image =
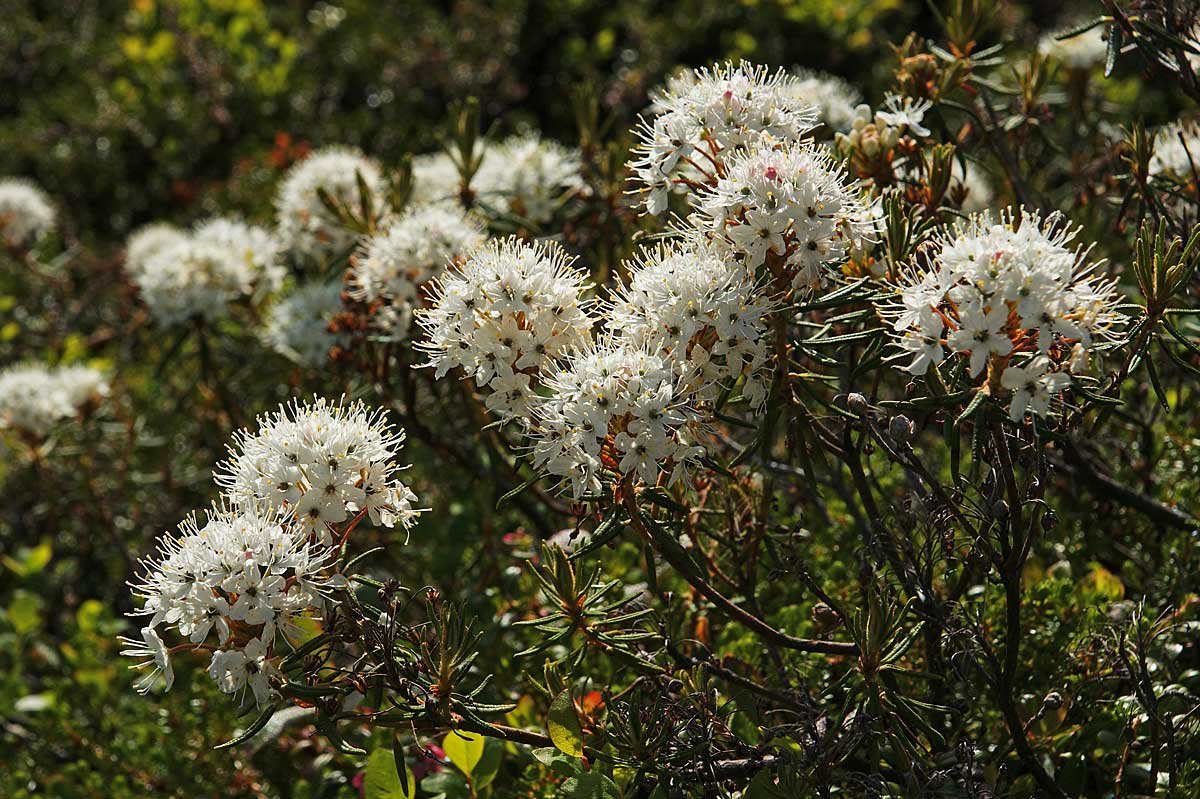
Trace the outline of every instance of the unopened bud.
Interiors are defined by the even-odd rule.
[[[1051,509],[1046,509],[1041,517],[1041,526],[1044,531],[1049,531],[1054,529],[1058,523],[1058,518],[1056,513]]]
[[[892,418],[890,424],[889,433],[892,439],[897,443],[906,444],[910,443],[914,434],[914,426],[911,420],[903,415],[899,415]]]
[[[847,400],[847,408],[851,411],[857,414],[863,414],[867,412],[869,405],[865,396],[860,393],[855,392],[848,395]]]
[[[1058,691],[1051,691],[1045,698],[1043,702],[1044,707],[1049,710],[1056,710],[1062,707],[1064,703],[1064,698]]]

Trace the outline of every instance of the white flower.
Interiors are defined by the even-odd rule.
[[[1010,408],[1010,418],[1014,421],[1020,421],[1028,412],[1044,417],[1048,415],[1051,401],[1070,385],[1070,375],[1064,371],[1052,371],[1053,365],[1046,356],[1037,356],[1022,367],[1010,365],[1005,369],[1001,380],[1003,387],[1013,392]]]
[[[727,63],[710,70],[696,70],[693,80],[682,80],[655,95],[656,116],[638,126],[631,169],[636,190],[644,195],[643,199],[649,214],[664,211],[669,191],[713,183],[722,164],[734,153],[746,147],[773,142],[798,140],[811,130],[817,118],[812,105],[803,99],[798,78],[745,63]]]
[[[604,471],[616,480],[627,478],[654,485],[660,482],[672,484],[686,476],[706,451],[695,442],[702,430],[699,417],[691,403],[695,380],[679,373],[668,357],[615,339],[574,351],[545,377],[547,396],[534,398],[534,421],[528,432],[535,466],[562,480],[565,489],[577,500],[601,490]]]
[[[876,307],[898,339],[901,350],[916,355],[906,368],[914,374],[925,374],[931,365],[937,367],[951,352],[966,358],[970,377],[978,378],[989,365],[999,371],[1000,384],[1014,392],[1010,409],[1014,419],[1021,419],[1027,411],[1046,416],[1051,400],[1070,385],[1070,376],[1086,369],[1089,353],[1100,342],[1116,338],[1125,321],[1115,308],[1119,299],[1114,282],[1092,274],[1099,264],[1088,262],[1088,251],[1072,246],[1079,229],[1071,229],[1058,214],[1043,218],[1028,211],[1016,216],[1007,211],[997,222],[987,215],[977,215],[936,237],[928,254],[928,270],[913,268],[904,271],[895,298]]]
[[[815,107],[820,122],[834,131],[847,131],[851,128],[857,106],[862,103],[861,93],[849,83],[840,77],[813,70],[799,68],[793,72],[798,81],[784,84],[783,89],[797,92],[798,103]]]
[[[210,673],[224,692],[233,693],[248,683],[260,704],[267,699],[267,676],[277,673],[271,659],[271,647],[277,637],[294,638],[300,618],[321,619],[330,587],[328,569],[335,555],[291,526],[287,517],[272,509],[217,507],[201,518],[188,517],[175,532],[160,539],[157,555],[142,561],[143,576],[132,585],[134,596],[143,603],[132,615],[150,617],[142,633],[144,643],[123,639],[128,648],[121,654],[142,659],[135,668],[155,667],[138,685],[144,692],[162,671],[169,689],[173,679],[168,652],[158,628],[170,629],[194,646],[213,640],[224,649],[214,655]]]
[[[732,267],[711,248],[694,238],[675,244],[667,244],[643,251],[628,267],[631,275],[627,284],[618,289],[609,316],[612,330],[629,342],[669,357],[680,374],[698,380],[696,402],[713,402],[723,389],[744,378],[743,395],[757,408],[765,398],[768,379],[763,372],[768,359],[766,333],[769,304],[761,298],[756,281],[744,270]]]
[[[179,324],[192,319],[216,320],[227,314],[231,303],[240,298],[248,298],[253,294],[256,275],[252,266],[225,245],[211,240],[200,240],[190,236],[161,247],[143,260],[126,260],[126,267],[143,300],[156,320],[163,325]]]
[[[1063,39],[1057,38],[1063,34],[1059,32],[1047,33],[1040,38],[1037,44],[1037,53],[1052,59],[1073,70],[1089,70],[1103,63],[1107,54],[1107,42],[1104,36],[1104,25],[1099,25],[1085,32]]]
[[[536,135],[512,136],[488,148],[471,185],[481,203],[540,225],[549,222],[566,195],[583,187],[580,152]]]
[[[249,685],[259,707],[266,704],[270,696],[270,680],[281,676],[277,668],[272,661],[267,643],[256,638],[251,640],[240,650],[219,650],[214,653],[209,665],[208,672],[222,692],[230,694],[238,693]]]
[[[461,179],[459,168],[449,154],[443,150],[415,156],[412,161],[412,199],[414,203],[428,205],[459,201]]]
[[[44,437],[61,421],[77,416],[89,401],[107,394],[108,386],[105,377],[97,370],[86,367],[52,367],[31,364],[10,366],[0,371],[0,429],[7,428],[18,430]]]
[[[842,173],[827,152],[806,141],[741,152],[730,159],[725,176],[698,197],[697,210],[688,221],[710,239],[718,251],[739,261],[752,272],[762,266],[769,252],[777,256],[793,289],[810,290],[824,283],[823,267],[844,259],[850,242],[865,217],[865,210],[855,191],[843,183]]]
[[[1193,120],[1180,120],[1162,127],[1156,133],[1154,141],[1154,151],[1149,164],[1149,174],[1185,183],[1190,182],[1196,173],[1200,173],[1200,126]]]
[[[335,146],[319,149],[292,167],[281,183],[275,201],[277,231],[284,248],[302,260],[321,260],[348,250],[356,240],[354,232],[345,228],[321,200],[318,190],[323,190],[357,214],[361,213],[358,183],[359,176],[369,189],[376,214],[383,211],[385,181],[378,165],[353,148]]]
[[[173,225],[165,223],[154,223],[139,228],[127,238],[125,252],[125,269],[131,276],[143,271],[148,260],[161,251],[186,241],[188,237],[187,232]]]
[[[481,387],[511,399],[494,399],[488,404],[502,419],[520,415],[533,389],[519,390],[520,383],[512,378],[517,371],[533,376],[562,353],[587,341],[594,323],[582,294],[588,287],[585,274],[573,267],[571,258],[555,243],[530,243],[514,238],[493,241],[472,253],[461,266],[450,269],[434,281],[430,309],[419,312],[418,320],[429,336],[417,345],[428,354],[428,363],[439,378],[459,367]]]
[[[53,228],[55,221],[55,211],[48,195],[33,183],[23,178],[0,178],[0,245],[17,248],[25,248],[33,245]]]
[[[415,206],[386,224],[380,232],[365,241],[351,264],[348,293],[351,298],[366,303],[382,303],[372,318],[376,325],[399,337],[406,337],[410,331],[415,310],[424,304],[427,284],[453,262],[458,261],[485,241],[486,236],[480,223],[453,204]]]
[[[148,693],[150,689],[157,681],[160,673],[163,677],[165,690],[170,690],[174,681],[174,674],[168,650],[154,628],[148,626],[141,629],[142,641],[120,636],[119,641],[127,648],[119,652],[123,656],[137,658],[141,661],[129,667],[140,670],[152,666],[151,670],[136,681],[134,687],[140,693]]]
[[[330,527],[366,509],[373,521],[389,527],[397,523],[409,529],[419,512],[411,507],[416,498],[396,476],[401,468],[396,460],[405,435],[389,426],[382,411],[369,411],[361,402],[349,403],[318,399],[308,403],[296,402],[258,420],[258,432],[239,431],[229,460],[219,466],[214,477],[230,502],[240,507],[280,507],[325,545],[332,541]]]
[[[196,241],[212,242],[229,250],[232,255],[243,260],[253,276],[256,298],[261,298],[277,290],[283,282],[286,271],[279,261],[280,245],[273,233],[265,228],[247,223],[235,218],[218,217],[208,220],[195,227],[193,235]]]
[[[882,123],[895,128],[904,128],[915,135],[921,137],[928,137],[931,131],[922,124],[925,114],[932,106],[932,102],[924,99],[916,100],[910,97],[901,97],[889,94],[885,99],[886,111],[877,111],[875,116],[878,124]]]
[[[336,280],[328,283],[317,282],[301,285],[271,307],[266,320],[263,333],[265,340],[276,351],[304,366],[317,367],[327,362],[331,348],[345,343],[348,339],[345,335],[329,331],[330,323],[342,309],[342,283]]]

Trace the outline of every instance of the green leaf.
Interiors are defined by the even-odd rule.
[[[20,577],[26,578],[41,572],[50,561],[52,556],[52,550],[50,540],[46,539],[35,547],[31,548],[23,548],[19,550],[17,559],[7,555],[0,558],[4,565]]]
[[[41,616],[42,600],[36,595],[24,590],[19,590],[14,593],[12,601],[7,609],[7,616],[13,628],[18,634],[23,635],[31,632],[38,628],[41,622]]]
[[[415,796],[416,784],[411,772],[405,767],[403,776],[399,773],[397,763],[404,757],[395,749],[379,748],[372,752],[367,761],[363,786],[365,799],[410,799]]]
[[[231,748],[247,741],[264,728],[270,720],[277,709],[275,705],[268,705],[250,725],[238,735],[232,739],[214,747],[215,750]]]
[[[466,775],[470,776],[482,757],[485,745],[483,736],[476,733],[451,732],[445,736],[442,746],[447,758]]]
[[[559,795],[571,799],[619,799],[621,794],[615,783],[605,775],[592,771],[566,780],[562,785]]]
[[[422,790],[433,795],[432,799],[469,799],[470,791],[464,776],[456,771],[444,770],[425,777],[421,782]]]
[[[547,723],[550,738],[556,747],[565,754],[579,758],[583,756],[583,734],[569,689],[565,689],[552,702],[548,712]]]
[[[582,768],[580,759],[569,757],[554,747],[545,747],[532,750],[532,754],[537,760],[546,765],[550,772],[563,776],[573,776],[579,774]]]

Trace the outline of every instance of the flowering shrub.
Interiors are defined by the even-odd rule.
[[[1196,639],[1200,448],[1196,441],[1198,213],[1193,14],[1170,6],[1112,3],[1070,28],[1019,23],[1008,6],[956,1],[879,57],[871,81],[738,59],[655,73],[663,84],[633,97],[615,85],[574,88],[575,142],[538,131],[494,98],[453,103],[435,153],[417,139],[401,155],[345,122],[347,146],[276,140],[269,181],[253,171],[110,248],[95,248],[45,194],[23,182],[0,184],[9,365],[0,370],[0,477],[13,506],[0,514],[6,586],[0,590],[0,642],[0,700],[19,755],[4,795],[74,794],[50,763],[93,757],[97,774],[157,755],[126,729],[93,740],[110,705],[144,725],[147,705],[163,709],[147,741],[180,730],[182,745],[236,750],[214,767],[219,795],[458,799],[497,797],[1192,796],[1200,786],[1200,651]],[[191,795],[203,790],[154,762],[111,780],[117,794]],[[318,4],[311,24],[337,27],[341,7]],[[613,51],[626,81],[637,53]],[[128,688],[148,696],[130,710]]]

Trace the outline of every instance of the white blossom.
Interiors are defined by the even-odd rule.
[[[1044,416],[1051,412],[1051,402],[1071,383],[1071,375],[1086,367],[1090,351],[1118,335],[1124,320],[1115,309],[1118,298],[1114,282],[1095,274],[1098,264],[1088,261],[1088,251],[1073,244],[1079,230],[1070,228],[1058,213],[1045,218],[1024,210],[1018,215],[1006,212],[998,222],[986,215],[977,215],[937,236],[929,253],[928,268],[911,267],[903,272],[896,298],[877,306],[882,317],[887,320],[901,350],[913,356],[907,370],[919,376],[948,357],[966,358],[968,375],[974,379],[986,372],[999,378],[998,385],[1013,392],[1010,408],[1014,420],[1030,412]]]
[[[1055,61],[1072,70],[1089,70],[1105,62],[1107,51],[1107,42],[1104,36],[1104,26],[1100,25],[1084,32],[1064,39],[1057,38],[1064,32],[1054,32],[1043,35],[1036,44],[1038,53]]]
[[[237,218],[217,217],[206,221],[196,226],[193,233],[195,240],[214,243],[229,250],[231,254],[245,262],[253,277],[256,298],[260,299],[276,291],[282,284],[286,271],[279,260],[280,244],[273,232],[263,227],[249,224]]]
[[[742,394],[755,409],[765,400],[768,377],[764,374],[768,356],[766,332],[769,304],[763,300],[756,281],[743,269],[731,264],[702,242],[692,238],[679,243],[665,244],[642,251],[631,265],[629,282],[618,290],[609,315],[612,330],[628,342],[669,357],[681,375],[699,379],[695,401],[711,403],[723,390],[743,378]]]
[[[399,337],[406,337],[410,331],[415,310],[425,304],[426,285],[451,263],[458,261],[482,244],[486,237],[481,224],[454,204],[442,204],[415,206],[386,224],[380,232],[366,240],[352,261],[349,277],[349,296],[361,302],[382,304],[372,318],[379,327]]]
[[[342,309],[342,286],[340,281],[316,282],[301,285],[269,308],[262,335],[272,349],[304,366],[317,367],[327,362],[331,348],[346,343],[347,336],[330,331],[330,323]]]
[[[318,194],[322,190],[357,214],[361,213],[358,183],[359,175],[370,192],[376,215],[383,209],[385,181],[379,166],[353,148],[334,146],[318,150],[292,167],[281,183],[275,201],[277,232],[284,248],[302,260],[323,259],[348,250],[355,242],[355,233],[345,227],[325,205]]]
[[[739,153],[730,160],[726,174],[710,189],[701,194],[690,223],[710,239],[716,249],[754,271],[762,266],[771,252],[783,273],[771,275],[776,280],[785,276],[794,290],[815,289],[824,283],[824,266],[844,260],[850,243],[867,214],[855,191],[845,183],[841,172],[827,151],[804,141],[770,148],[757,148]]]
[[[415,495],[397,476],[401,466],[396,462],[405,434],[391,427],[382,411],[370,411],[360,402],[317,400],[305,403],[295,402],[259,419],[257,432],[239,431],[229,460],[219,466],[214,476],[230,502],[240,507],[281,508],[325,545],[331,542],[330,526],[344,522],[357,514],[366,513],[373,523],[389,527],[398,524],[407,530],[416,521]]]
[[[489,389],[486,401],[490,410],[503,418],[525,415],[534,392],[530,379],[562,353],[587,341],[593,324],[588,302],[581,296],[588,287],[585,274],[572,266],[572,260],[556,243],[530,243],[514,238],[492,241],[471,254],[461,266],[454,267],[435,280],[431,295],[432,308],[420,312],[417,319],[428,335],[420,345],[439,378],[458,367],[480,387]]]
[[[580,152],[536,135],[523,135],[508,138],[488,148],[471,185],[481,203],[540,225],[549,222],[566,196],[583,188]]]
[[[7,428],[45,437],[61,421],[77,416],[85,405],[94,399],[106,395],[108,391],[107,381],[102,373],[87,366],[49,367],[36,364],[10,366],[0,371],[0,429]]]
[[[147,262],[156,254],[175,245],[185,242],[188,238],[187,232],[171,224],[158,222],[143,226],[132,233],[126,241],[125,254],[125,267],[130,276],[144,271]]]
[[[335,554],[297,529],[278,511],[219,506],[200,516],[189,516],[176,529],[160,538],[156,554],[142,560],[142,576],[130,586],[142,605],[130,614],[150,619],[142,631],[143,642],[122,638],[127,648],[122,654],[140,659],[134,668],[154,667],[137,685],[144,693],[163,673],[168,690],[174,681],[169,652],[160,635],[160,630],[170,630],[187,645],[218,645],[224,653],[213,661],[224,667],[209,670],[221,689],[230,694],[249,684],[259,704],[266,702],[270,677],[279,673],[271,660],[281,641],[295,642],[301,631],[297,623],[304,618],[321,619],[332,583],[328,571]]]
[[[0,245],[17,248],[29,247],[46,235],[53,228],[55,221],[55,211],[49,196],[35,184],[22,178],[0,178]]]
[[[815,109],[801,98],[798,78],[745,63],[734,64],[729,62],[712,69],[696,69],[694,82],[685,81],[654,96],[659,112],[641,124],[635,132],[638,139],[630,165],[636,190],[642,194],[647,213],[657,214],[665,210],[669,192],[713,182],[730,156],[745,148],[765,142],[794,141],[809,133],[817,119]]]
[[[784,88],[796,91],[798,103],[812,106],[816,111],[819,121],[833,131],[849,131],[855,117],[855,110],[862,102],[862,95],[857,89],[841,77],[813,70],[798,68],[793,73],[798,80],[784,84]]]
[[[1185,183],[1192,181],[1195,175],[1200,172],[1200,126],[1193,120],[1181,120],[1164,126],[1157,131],[1154,141],[1154,151],[1149,164],[1149,174]]]
[[[534,466],[559,479],[575,500],[601,492],[605,472],[614,480],[628,479],[649,485],[672,484],[687,476],[706,452],[697,441],[703,430],[692,401],[697,378],[681,373],[669,358],[643,347],[614,339],[573,351],[544,377],[545,396],[537,397],[533,407],[534,420],[529,430]]]
[[[126,267],[144,302],[159,324],[174,325],[193,319],[212,321],[227,315],[231,304],[238,299],[248,299],[253,295],[256,275],[251,265],[229,248],[214,241],[187,236],[158,250],[144,260],[126,262]]]

